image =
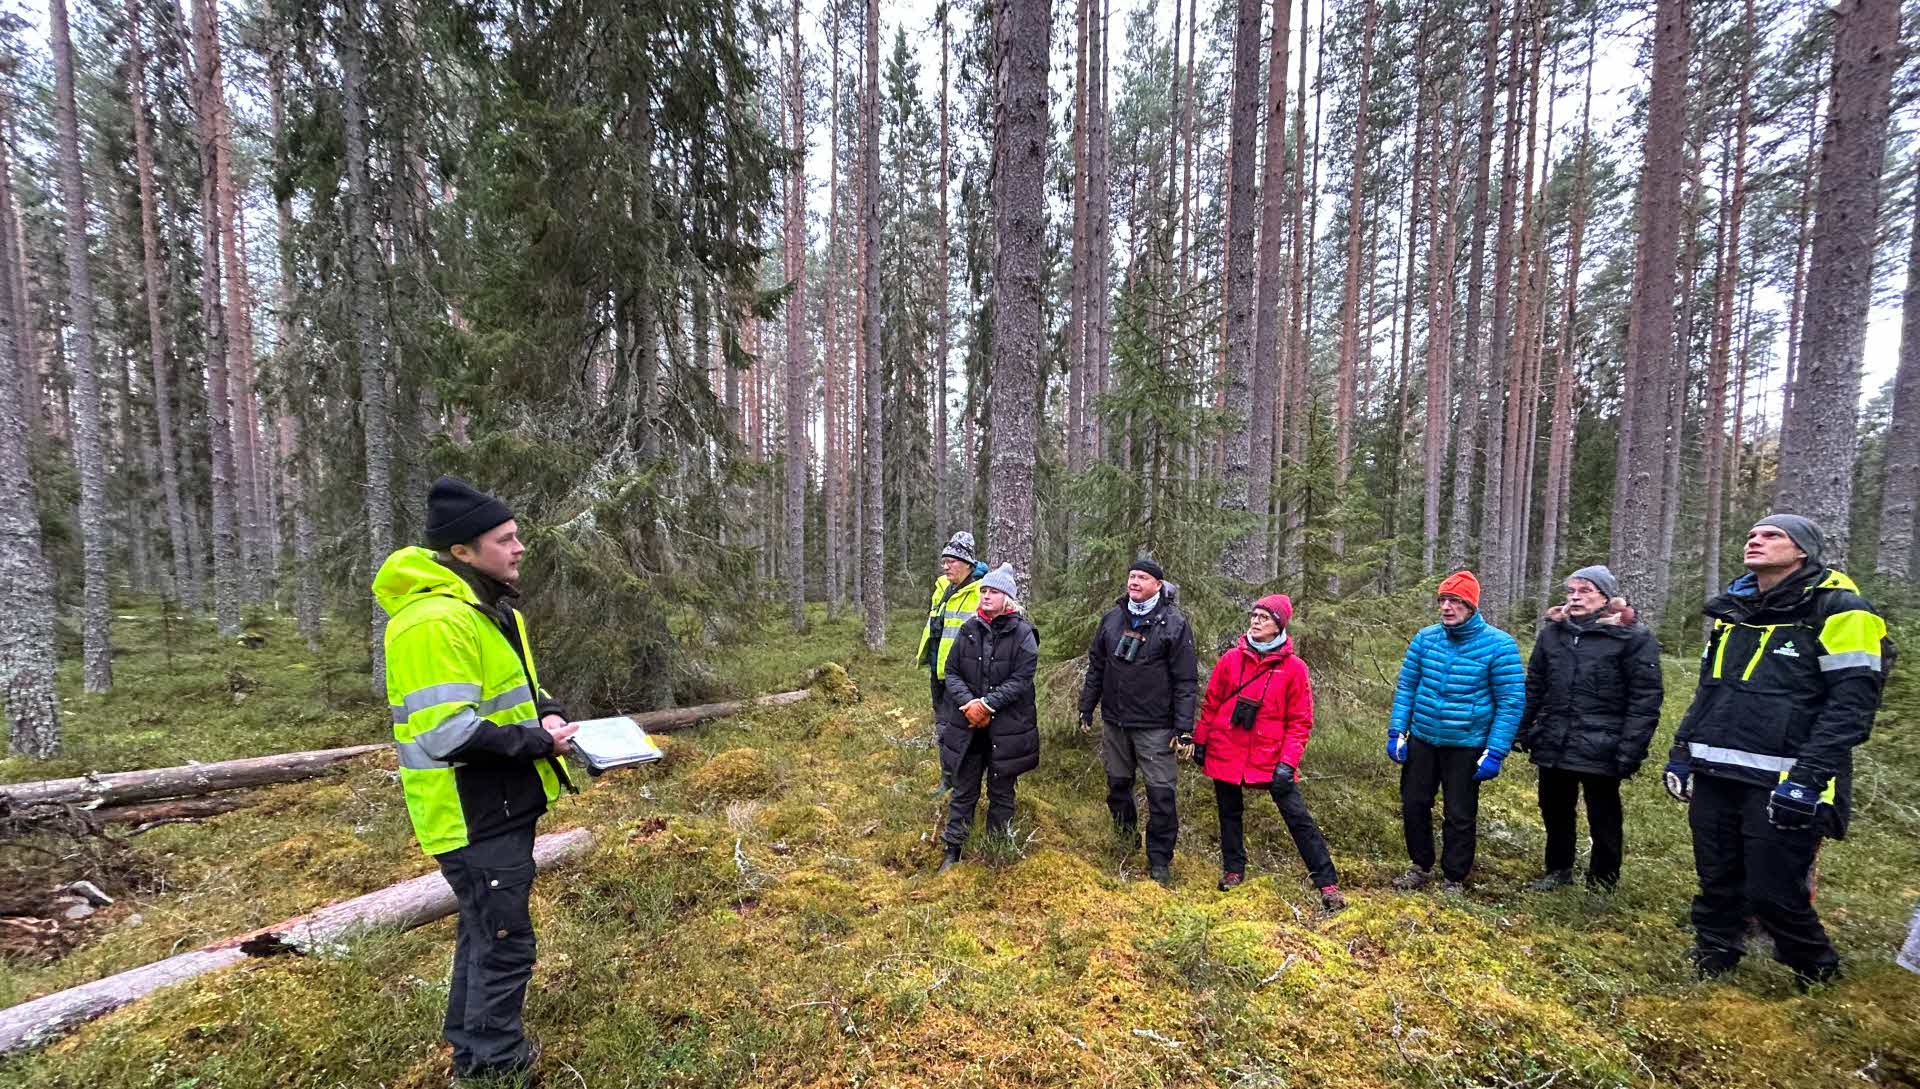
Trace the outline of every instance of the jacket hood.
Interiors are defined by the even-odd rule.
[[[1624,634],[1639,625],[1636,612],[1623,597],[1613,597],[1607,604],[1589,623],[1581,624],[1569,618],[1565,605],[1554,606],[1546,611],[1545,620],[1554,623],[1562,623],[1583,631],[1597,631],[1610,634]]]
[[[457,572],[441,563],[432,551],[423,547],[411,546],[396,550],[384,562],[374,578],[372,590],[377,601],[389,616],[397,615],[405,606],[423,597],[443,596],[478,606],[482,604],[472,588]]]
[[[1756,578],[1751,572],[1744,573],[1732,582],[1723,593],[1709,600],[1702,611],[1707,616],[1738,621],[1764,611],[1794,609],[1815,593],[1836,590],[1859,593],[1858,585],[1845,573],[1813,563],[1807,563],[1787,579],[1762,594]]]

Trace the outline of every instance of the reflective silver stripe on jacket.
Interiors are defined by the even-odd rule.
[[[435,770],[455,768],[465,766],[463,762],[447,762],[435,759],[429,755],[417,742],[398,742],[396,747],[399,766],[404,769],[415,770]]]
[[[1823,672],[1848,668],[1867,667],[1879,672],[1882,666],[1882,658],[1879,654],[1866,651],[1850,651],[1833,654],[1823,655],[1818,659],[1820,668]]]
[[[390,705],[395,725],[405,723],[414,713],[427,708],[451,702],[478,702],[483,691],[480,685],[468,682],[446,682],[427,686],[406,694],[401,705]]]
[[[444,759],[469,741],[484,722],[472,707],[463,707],[436,726],[415,736],[412,740],[428,755],[436,759]]]
[[[1697,742],[1690,742],[1688,746],[1692,758],[1709,762],[1775,772],[1789,772],[1796,762],[1793,758],[1754,753],[1741,750],[1713,746]]]
[[[479,703],[476,710],[481,716],[489,715],[531,700],[532,692],[528,685],[522,684],[508,691]]]

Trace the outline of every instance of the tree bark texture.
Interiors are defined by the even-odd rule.
[[[236,527],[236,500],[227,349],[228,326],[221,284],[222,259],[217,195],[215,191],[219,139],[218,112],[214,103],[222,81],[218,52],[212,41],[218,34],[216,9],[212,0],[194,0],[196,134],[200,147],[201,301],[205,335],[205,366],[210,466],[209,489],[216,627],[223,636],[240,634],[240,564]]]
[[[1648,590],[1656,584],[1656,567],[1668,561],[1658,553],[1667,405],[1673,367],[1677,263],[1682,224],[1681,187],[1687,171],[1685,109],[1690,30],[1689,0],[1659,0],[1653,33],[1653,67],[1643,165],[1637,200],[1638,236],[1630,302],[1627,360],[1631,397],[1625,404],[1619,439],[1623,473],[1616,478],[1616,521],[1616,542],[1612,566],[1624,587]],[[1643,615],[1656,627],[1660,602],[1642,598]]]
[[[1902,302],[1902,335],[1885,449],[1876,570],[1882,575],[1902,579],[1912,578],[1914,567],[1916,492],[1920,492],[1920,172],[1916,173],[1916,221],[1912,229],[1906,284]]]
[[[157,199],[154,182],[154,163],[145,92],[146,68],[140,35],[141,15],[139,0],[128,0],[126,7],[129,55],[128,78],[135,136],[142,247],[142,272],[149,340],[152,395],[156,416],[160,471],[171,554],[172,595],[195,611],[200,607],[200,589],[193,577],[188,555],[174,435],[167,357],[172,341],[168,335],[161,294]]]
[[[393,548],[392,443],[387,385],[387,370],[381,338],[376,269],[380,259],[374,247],[374,198],[369,171],[369,143],[365,51],[365,10],[360,0],[348,0],[341,12],[339,41],[348,184],[351,301],[361,392],[361,421],[364,438],[367,577],[369,583]],[[377,698],[385,699],[383,635],[387,616],[377,605],[370,610],[369,642],[372,686]]]
[[[1046,210],[1045,173],[1048,151],[1047,72],[1051,21],[1050,0],[1009,0],[996,10],[994,129],[997,165],[994,175],[994,317],[991,354],[988,557],[1011,565],[1022,582],[1032,575],[1036,431],[1039,408],[1039,363],[1043,351],[1042,304]]]
[[[1804,320],[1793,402],[1783,422],[1776,508],[1813,519],[1825,532],[1825,563],[1843,567],[1848,558],[1853,475],[1858,446],[1857,411],[1866,319],[1871,300],[1873,252],[1882,192],[1881,178],[1888,129],[1891,76],[1901,57],[1899,0],[1845,0],[1836,10],[1832,91],[1821,151]]]
[[[884,458],[878,281],[879,199],[879,0],[867,0],[865,24],[865,71],[862,104],[861,174],[862,323],[864,402],[862,571],[865,641],[870,648],[879,649],[885,645],[885,519],[883,505]]]
[[[801,0],[793,0],[791,7],[789,92],[788,97],[791,144],[799,153],[788,176],[785,215],[785,262],[791,293],[786,303],[785,475],[788,597],[791,623],[796,632],[805,629],[805,572],[813,565],[805,561],[805,497],[810,448],[806,409],[810,384],[810,346],[805,327],[806,306],[805,285],[806,260],[805,77],[800,18]]]
[[[1253,584],[1264,565],[1254,563],[1265,534],[1255,521],[1251,486],[1255,419],[1267,415],[1257,371],[1266,362],[1256,357],[1255,301],[1256,139],[1260,113],[1260,66],[1261,0],[1237,0],[1233,54],[1229,141],[1231,149],[1227,205],[1227,279],[1225,287],[1226,340],[1224,478],[1221,508],[1246,523],[1228,539],[1218,565],[1222,574],[1242,584]]]
[[[83,541],[84,606],[83,611],[83,683],[87,692],[106,692],[112,688],[112,658],[107,554],[109,549],[105,454],[100,417],[101,404],[94,329],[95,304],[88,248],[88,208],[81,167],[78,113],[75,94],[74,58],[65,0],[52,0],[49,18],[55,77],[53,108],[61,190],[68,294],[69,354],[75,412],[73,443],[80,483],[78,522]]]
[[[58,753],[61,741],[59,702],[56,689],[54,621],[57,609],[52,571],[43,550],[36,491],[27,454],[31,427],[26,418],[39,410],[37,404],[23,401],[20,384],[9,375],[0,377],[0,586],[5,586],[13,615],[0,629],[0,708],[7,718],[9,751],[21,756],[44,757]],[[21,288],[18,265],[0,253],[0,360],[11,366],[20,356],[18,342],[30,334],[18,324],[16,303]],[[11,202],[11,185],[4,150],[0,150],[0,201]],[[4,124],[7,97],[0,94],[0,127]]]

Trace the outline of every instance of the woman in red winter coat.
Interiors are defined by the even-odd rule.
[[[1297,786],[1297,770],[1312,727],[1312,693],[1307,670],[1296,654],[1285,630],[1293,612],[1289,597],[1275,593],[1260,599],[1252,608],[1247,633],[1217,661],[1210,676],[1192,740],[1193,757],[1214,781],[1220,828],[1223,875],[1218,887],[1225,892],[1243,883],[1246,861],[1243,831],[1244,785],[1263,787],[1271,794],[1328,912],[1345,907],[1328,847]]]

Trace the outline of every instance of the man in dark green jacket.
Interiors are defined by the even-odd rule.
[[[1703,609],[1713,623],[1703,654],[1697,692],[1676,736],[1663,777],[1669,794],[1688,804],[1700,890],[1690,912],[1697,940],[1690,956],[1702,978],[1729,973],[1743,956],[1746,921],[1751,914],[1772,937],[1775,957],[1790,968],[1801,985],[1831,980],[1839,973],[1839,959],[1812,905],[1811,874],[1822,837],[1843,838],[1850,815],[1852,749],[1867,739],[1879,702],[1890,648],[1884,622],[1844,573],[1823,566],[1820,527],[1803,517],[1783,514],[1765,517],[1750,529],[1743,558],[1748,571]]]

